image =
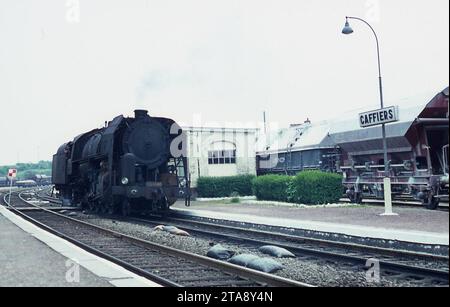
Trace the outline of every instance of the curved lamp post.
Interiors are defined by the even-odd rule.
[[[379,78],[379,83],[380,101],[381,107],[383,110],[384,106],[383,89],[382,82],[381,67],[380,54],[380,50],[378,37],[375,31],[371,25],[363,19],[356,17],[351,17],[347,16],[345,25],[342,31],[343,34],[348,35],[352,34],[354,32],[349,23],[349,19],[359,20],[367,25],[372,31],[375,37],[377,49],[378,68]],[[388,159],[387,149],[386,132],[385,124],[383,124],[382,127],[383,144],[384,160],[385,172],[385,176],[389,176]]]
[[[343,34],[348,35],[352,34],[354,31],[350,25],[349,20],[357,20],[362,22],[368,26],[374,34],[376,42],[377,52],[378,67],[379,81],[379,88],[381,109],[385,108],[384,107],[383,89],[382,80],[380,54],[379,40],[377,35],[375,31],[371,25],[366,21],[360,18],[356,17],[347,16],[345,25],[342,31]],[[385,189],[384,187],[385,195],[385,200],[386,206],[390,206],[392,209],[391,196],[391,187],[389,174],[388,159],[387,145],[386,134],[386,125],[382,123],[383,152],[384,154],[384,163]],[[392,210],[386,207],[386,215],[393,215]]]

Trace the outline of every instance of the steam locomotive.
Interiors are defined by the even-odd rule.
[[[96,129],[78,136],[74,140],[60,146],[57,152],[53,157],[52,168],[52,181],[64,204],[82,207],[96,212],[113,214],[118,213],[128,215],[133,212],[146,213],[153,212],[164,213],[181,197],[188,206],[190,199],[190,191],[185,150],[185,135],[179,125],[170,119],[149,116],[147,110],[136,110],[134,118],[126,118],[121,115],[106,123],[104,128]]]

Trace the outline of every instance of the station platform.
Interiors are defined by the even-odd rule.
[[[47,232],[24,220],[0,205],[0,287],[158,287],[159,285],[133,273],[111,262],[91,254],[72,244],[54,235]]]
[[[178,214],[219,220],[266,225],[285,228],[319,232],[363,238],[369,238],[390,241],[398,241],[407,243],[445,246],[449,246],[449,211],[432,211],[421,208],[394,207],[394,212],[400,214],[396,216],[381,216],[385,209],[380,206],[352,206],[342,205],[301,207],[293,205],[281,205],[277,203],[251,201],[247,200],[237,204],[224,201],[191,201],[191,207],[185,207],[183,202],[177,203],[171,207],[174,212]]]

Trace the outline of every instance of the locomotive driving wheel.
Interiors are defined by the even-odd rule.
[[[115,209],[114,203],[112,203],[112,204],[108,206],[107,213],[107,214],[112,215],[114,214],[116,210]]]
[[[97,207],[95,202],[93,201],[89,201],[88,204],[88,210],[93,213],[97,213],[97,208],[99,207]]]
[[[165,197],[162,201],[162,207],[160,209],[162,219],[163,218],[165,218],[169,216],[169,211],[170,207],[167,198]]]
[[[123,199],[121,206],[121,215],[125,217],[130,215],[131,211],[131,206],[129,200],[125,198],[126,199]]]

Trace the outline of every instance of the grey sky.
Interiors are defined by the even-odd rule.
[[[266,109],[269,120],[283,126],[309,118],[315,121],[331,118],[352,110],[364,110],[378,105],[377,73],[374,39],[369,29],[361,23],[353,22],[354,34],[350,36],[340,34],[347,14],[369,19],[380,36],[386,100],[388,104],[422,104],[449,84],[449,0],[443,0],[276,0],[139,0],[127,1],[95,0],[0,0],[0,130],[1,137],[0,164],[49,159],[59,145],[119,114],[131,115],[134,108],[148,108],[153,115],[170,117],[185,124],[191,124],[195,113],[204,121],[254,123],[261,120],[261,112]]]

